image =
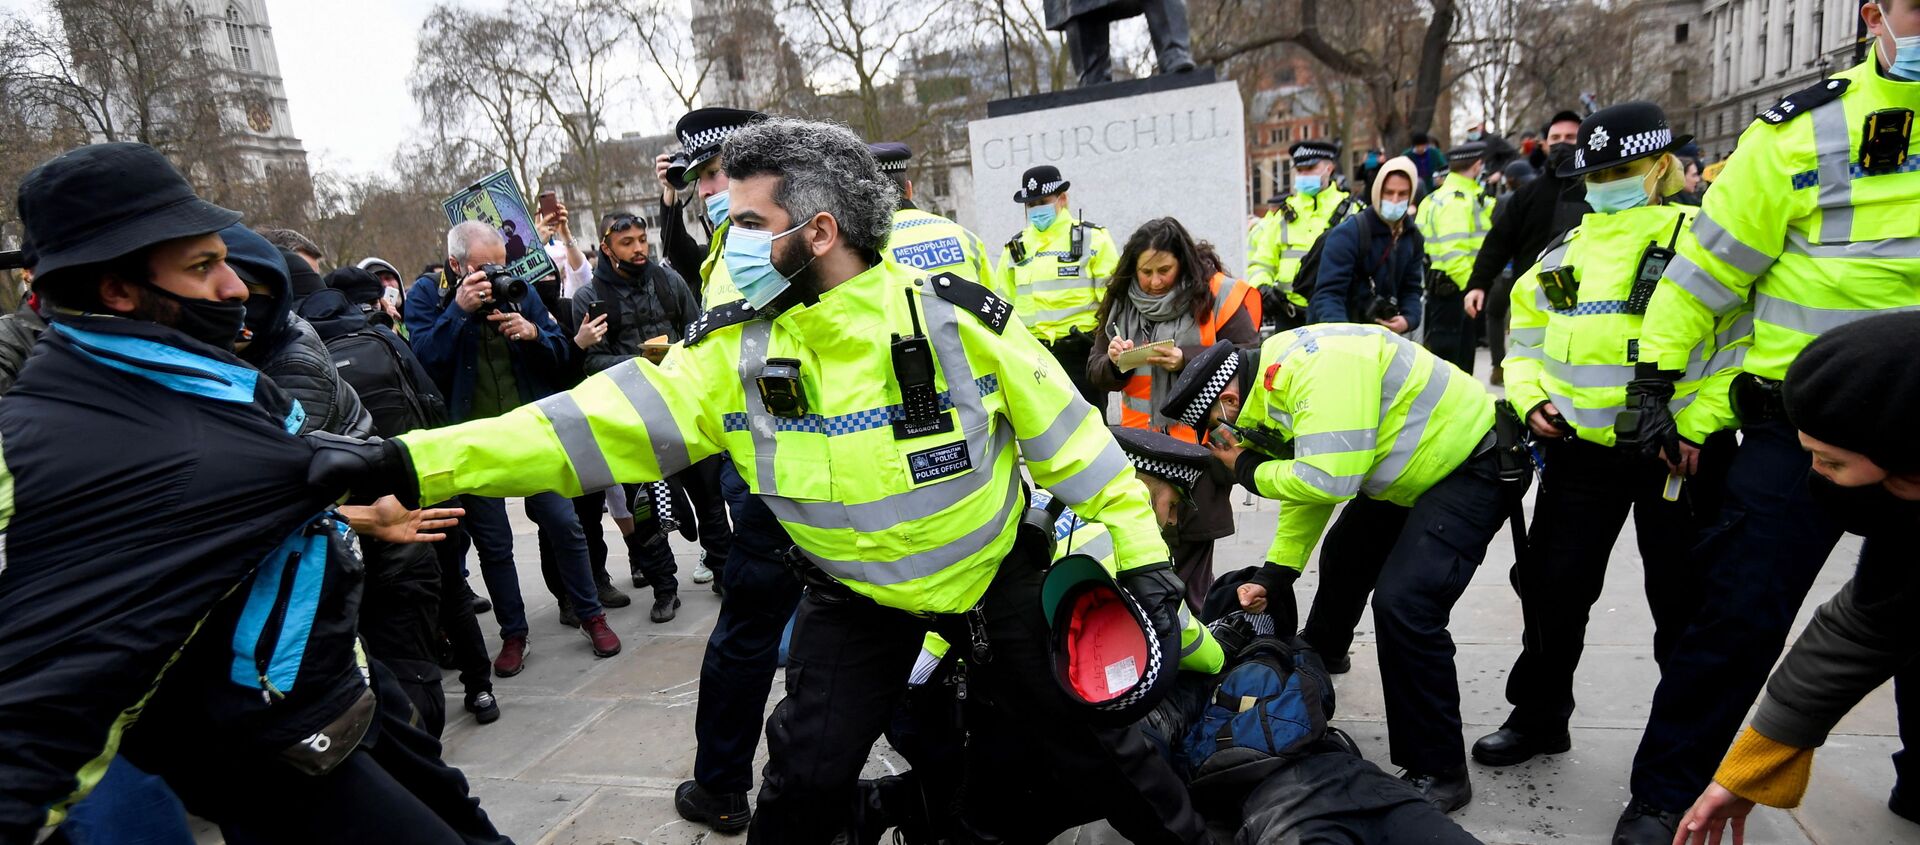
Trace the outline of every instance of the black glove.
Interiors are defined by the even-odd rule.
[[[362,440],[317,430],[303,436],[314,451],[310,461],[307,480],[310,485],[326,489],[348,491],[371,498],[392,494],[407,508],[419,508],[419,488],[406,448],[400,442],[376,437]]]
[[[1261,495],[1255,480],[1255,472],[1259,466],[1274,459],[1253,449],[1245,449],[1237,459],[1233,468],[1235,480],[1249,492],[1257,496]]]
[[[1627,385],[1625,408],[1616,419],[1616,437],[1621,446],[1636,450],[1645,457],[1658,458],[1664,455],[1670,462],[1680,459],[1679,436],[1669,403],[1674,394],[1677,375],[1657,370],[1643,362],[1636,368],[1636,377]]]
[[[1156,635],[1164,641],[1170,637],[1177,643],[1180,633],[1179,611],[1181,602],[1185,601],[1185,587],[1175,573],[1171,562],[1162,562],[1119,573],[1118,583],[1141,607],[1153,625]]]

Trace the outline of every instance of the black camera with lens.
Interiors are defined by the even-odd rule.
[[[1389,321],[1396,317],[1401,316],[1400,307],[1396,298],[1384,296],[1372,295],[1365,308],[1365,317],[1368,322]]]
[[[511,310],[527,293],[528,287],[526,282],[513,274],[502,264],[481,264],[477,269],[485,274],[491,286],[491,296],[488,311],[504,306]]]

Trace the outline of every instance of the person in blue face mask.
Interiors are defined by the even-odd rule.
[[[999,296],[1015,304],[1017,314],[1066,371],[1088,403],[1104,407],[1105,393],[1090,386],[1087,376],[1098,312],[1106,281],[1117,268],[1121,252],[1105,228],[1076,219],[1070,212],[1069,182],[1056,166],[1040,165],[1027,169],[1012,199],[1024,206],[1027,224],[1003,248],[990,288]]]

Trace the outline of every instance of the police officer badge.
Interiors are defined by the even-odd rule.
[[[1026,186],[1027,190],[1030,194],[1038,191],[1039,185],[1038,180],[1030,177],[1027,181]]]

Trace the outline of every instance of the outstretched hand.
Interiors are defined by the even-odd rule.
[[[1717,783],[1712,783],[1689,810],[1677,826],[1673,845],[1721,845],[1724,830],[1730,825],[1732,833],[1731,845],[1743,845],[1745,820],[1755,806],[1755,802],[1741,798]]]
[[[405,544],[445,540],[444,530],[457,525],[464,512],[464,508],[426,508],[410,510],[400,503],[396,497],[389,495],[379,499],[369,506],[343,506],[338,509],[355,533],[394,544]]]

